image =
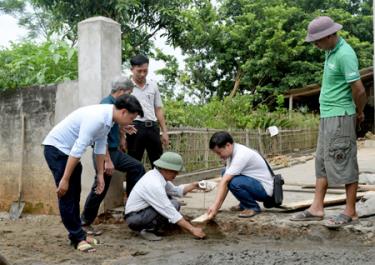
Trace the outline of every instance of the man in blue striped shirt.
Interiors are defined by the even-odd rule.
[[[52,172],[57,188],[58,203],[62,221],[69,233],[69,238],[71,242],[78,250],[86,252],[92,252],[96,250],[91,246],[97,242],[94,238],[86,237],[86,232],[82,229],[80,217],[79,203],[80,199],[82,166],[80,162],[80,158],[88,146],[94,145],[94,153],[96,154],[97,176],[97,182],[96,193],[99,194],[103,192],[104,186],[104,161],[106,150],[107,140],[107,136],[114,122],[122,126],[130,125],[137,115],[143,116],[143,111],[139,102],[134,96],[128,95],[122,95],[116,101],[114,105],[107,104],[93,105],[80,108],[73,112],[54,127],[43,141],[45,158],[49,167]]]

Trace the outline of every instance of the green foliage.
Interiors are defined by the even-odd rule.
[[[235,82],[239,83],[238,92],[252,94],[254,107],[260,104],[275,105],[275,95],[289,89],[302,87],[308,84],[321,82],[322,74],[322,63],[324,59],[324,52],[320,51],[310,44],[304,42],[308,23],[318,15],[328,15],[344,25],[344,29],[340,31],[357,52],[361,68],[371,65],[373,32],[372,27],[371,1],[354,1],[342,0],[338,1],[308,0],[275,0],[261,1],[239,0],[218,0],[216,7],[211,5],[210,0],[202,0],[196,8],[184,10],[180,15],[184,24],[180,25],[181,35],[173,42],[181,48],[186,58],[186,65],[183,72],[172,69],[177,75],[178,81],[182,86],[203,103],[215,95],[222,99],[233,91]]]
[[[54,22],[53,27],[54,32],[67,38],[73,43],[76,43],[77,37],[77,27],[79,22],[91,17],[98,16],[104,16],[112,19],[121,24],[123,48],[123,56],[124,60],[128,60],[130,56],[140,52],[152,55],[153,39],[157,34],[164,36],[170,41],[178,37],[180,33],[179,28],[180,21],[178,14],[188,7],[193,1],[191,0],[161,0],[155,1],[133,0],[99,1],[55,0],[28,0],[27,2],[35,9],[40,10],[49,15],[50,19]],[[4,0],[4,2],[11,2],[16,0]]]
[[[50,42],[46,42],[41,44],[37,44],[30,42],[25,42],[18,44],[13,44],[8,48],[0,50],[0,65],[2,66],[0,69],[0,90],[24,87],[33,85],[55,83],[67,80],[73,80],[77,79],[78,68],[77,59],[77,51],[65,43],[61,42],[54,43]]]
[[[320,83],[322,76],[324,53],[313,46],[304,42],[308,23],[315,17],[321,15],[329,15],[345,27],[339,32],[353,47],[358,56],[361,68],[372,65],[373,41],[372,0],[217,0],[163,0],[155,1],[133,0],[89,1],[75,0],[0,0],[0,11],[18,16],[21,23],[37,35],[44,34],[47,40],[56,34],[70,40],[73,46],[77,39],[77,26],[79,22],[93,16],[103,16],[111,18],[121,24],[124,61],[128,61],[129,57],[140,51],[166,63],[166,67],[158,72],[165,77],[159,84],[162,92],[167,98],[180,99],[194,96],[204,109],[204,103],[215,105],[225,104],[229,106],[225,113],[233,111],[243,112],[231,103],[241,99],[226,99],[220,103],[226,96],[235,94],[248,95],[250,110],[244,105],[247,112],[251,113],[252,109],[266,105],[270,111],[282,112],[279,95],[288,89],[302,87],[311,83]],[[158,35],[165,37],[170,45],[180,48],[185,58],[185,68],[181,69],[174,55],[166,55],[153,47],[153,38]],[[39,78],[20,73],[13,82],[3,81],[12,85],[25,83],[30,84],[31,80],[57,80],[58,76],[47,76],[48,71],[39,70]],[[243,128],[269,123],[260,118],[261,121],[249,120],[246,115],[231,122]],[[60,71],[60,79],[70,78],[75,71],[76,63],[72,63],[72,68],[67,67],[66,72]],[[26,7],[31,5],[33,13]],[[224,118],[216,122],[219,126]],[[13,64],[8,59],[5,64]],[[212,110],[202,110],[209,112],[216,113]]]
[[[300,127],[316,127],[319,122],[319,117],[310,114],[294,113],[290,117],[285,109],[280,107],[274,112],[270,112],[266,105],[260,105],[255,111],[252,104],[252,96],[246,95],[233,97],[222,100],[218,98],[213,98],[208,104],[192,104],[184,102],[181,100],[168,100],[165,102],[166,114],[166,119],[169,127],[187,127],[210,128],[224,129],[233,128],[238,128],[242,129],[249,128],[260,128],[264,129],[273,125],[283,128]],[[281,101],[279,96],[279,103]]]

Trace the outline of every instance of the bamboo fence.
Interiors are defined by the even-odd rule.
[[[276,136],[271,137],[268,131],[259,129],[245,130],[227,130],[233,137],[235,142],[243,144],[256,150],[266,157],[270,157],[278,155],[289,154],[296,152],[300,152],[308,150],[312,150],[316,147],[318,134],[318,128],[304,128],[300,129],[296,129],[280,130]],[[220,167],[223,163],[213,152],[209,150],[209,139],[213,133],[220,130],[213,129],[193,128],[173,128],[169,130],[170,146],[164,151],[175,151],[183,156],[186,172],[200,171]],[[145,154],[143,160],[147,168],[151,168]]]

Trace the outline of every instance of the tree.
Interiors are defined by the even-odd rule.
[[[32,3],[30,0],[2,0],[0,3],[0,10],[4,13],[12,15],[18,19],[18,24],[28,30],[28,33],[26,38],[31,39],[41,38],[45,41],[50,40],[53,34],[59,32],[61,37],[56,39],[64,39],[64,36],[68,33],[64,33],[60,30],[59,24],[51,17],[49,13],[42,9],[34,5],[31,9]]]
[[[301,87],[307,84],[320,82],[324,54],[311,45],[304,42],[307,25],[314,17],[324,14],[329,15],[343,24],[345,29],[340,32],[348,41],[358,53],[361,67],[371,66],[372,50],[371,43],[358,37],[359,32],[372,32],[369,27],[364,27],[368,18],[364,7],[353,14],[343,9],[339,5],[323,10],[316,10],[310,14],[306,12],[311,6],[304,6],[308,1],[275,0],[263,1],[239,0],[220,0],[217,7],[212,6],[209,1],[201,1],[199,8],[186,10],[181,14],[184,22],[181,28],[181,35],[174,43],[180,47],[187,58],[185,71],[179,74],[180,82],[186,87],[190,88],[192,94],[197,93],[202,103],[215,95],[221,98],[229,95],[234,96],[237,92],[254,94],[253,100],[255,104],[273,104],[276,99],[275,94],[279,93],[288,89]],[[353,28],[344,26],[354,22],[363,27],[356,27],[356,34],[349,31]],[[362,3],[364,6],[368,1]],[[348,1],[338,1],[343,3]]]
[[[34,6],[42,9],[49,13],[52,18],[60,25],[60,30],[68,27],[70,34],[65,36],[75,43],[77,36],[77,24],[81,21],[93,16],[103,16],[111,18],[121,24],[121,28],[123,36],[123,58],[126,59],[138,52],[149,54],[153,45],[152,39],[157,33],[161,33],[162,36],[166,36],[168,40],[177,38],[178,32],[175,24],[179,24],[178,15],[181,10],[185,9],[191,4],[192,0],[161,0],[157,1],[143,0],[137,0],[99,1],[55,0],[30,0]]]

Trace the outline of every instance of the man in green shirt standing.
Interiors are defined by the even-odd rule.
[[[357,157],[356,134],[356,124],[364,120],[363,110],[366,103],[366,97],[365,90],[361,81],[358,69],[358,59],[352,47],[341,37],[336,34],[343,27],[326,16],[320,16],[309,23],[307,35],[305,41],[314,43],[317,48],[325,51],[325,58],[323,78],[319,101],[320,105],[320,121],[319,136],[315,159],[316,182],[315,196],[312,205],[308,209],[293,216],[290,220],[297,221],[320,220],[324,219],[324,199],[328,185],[345,184],[347,200],[344,211],[326,221],[326,226],[334,228],[349,224],[358,220],[355,206],[359,175]]]

